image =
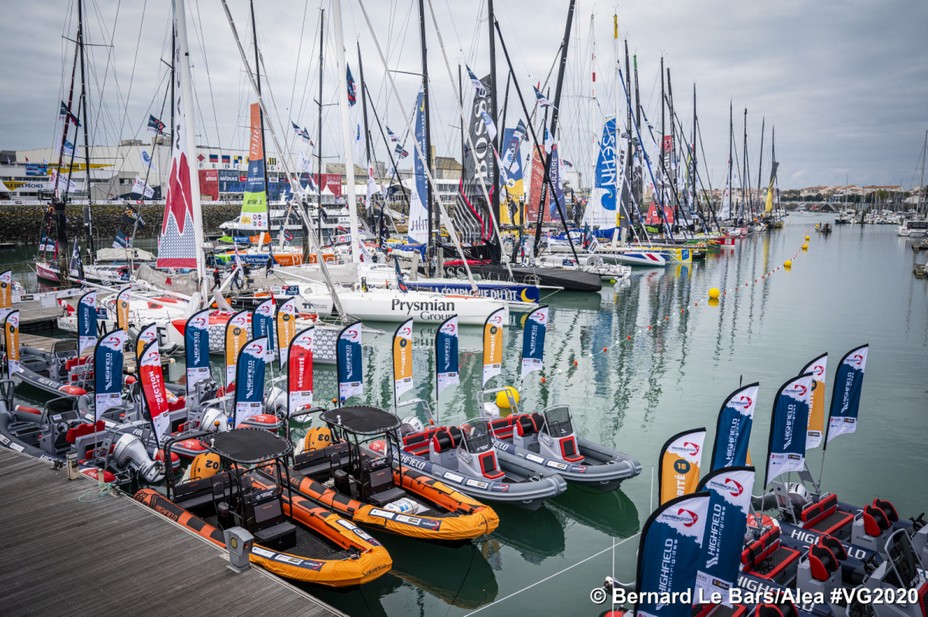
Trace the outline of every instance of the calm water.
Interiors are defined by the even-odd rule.
[[[928,509],[922,475],[927,459],[924,446],[928,409],[928,283],[912,276],[913,252],[892,226],[836,226],[829,238],[812,231],[814,223],[834,217],[793,215],[784,229],[741,241],[734,251],[708,257],[706,261],[661,272],[636,272],[629,283],[591,296],[559,294],[550,299],[552,310],[546,350],[546,381],[536,373],[522,386],[524,409],[559,402],[571,405],[577,432],[615,446],[642,461],[644,473],[611,494],[590,493],[575,487],[536,513],[499,507],[501,526],[492,537],[466,547],[448,548],[379,534],[394,558],[394,571],[359,590],[339,593],[311,588],[310,592],[350,614],[423,615],[509,615],[540,611],[554,615],[598,615],[602,609],[591,604],[587,594],[614,570],[619,579],[633,580],[637,537],[610,552],[613,542],[634,535],[652,508],[652,469],[663,441],[680,430],[706,425],[712,440],[718,409],[725,396],[743,382],[760,381],[761,391],[751,446],[756,462],[764,459],[773,396],[777,388],[817,354],[829,352],[829,381],[840,356],[865,341],[871,343],[858,432],[831,443],[824,469],[823,486],[848,502],[863,503],[878,495],[892,500],[906,517]],[[480,337],[477,329],[463,332],[461,343],[461,385],[442,393],[441,419],[458,420],[477,414],[480,382]],[[388,379],[392,326],[374,324],[390,334],[365,339],[366,403],[387,406],[393,401]],[[415,376],[418,396],[434,401],[432,343],[435,330],[422,327],[416,331]],[[514,383],[522,339],[517,326],[507,330],[505,364],[509,383]],[[317,397],[334,396],[335,378],[330,367],[317,368]],[[810,248],[795,258],[793,267],[761,279],[798,250],[806,234],[811,235]],[[730,290],[718,306],[708,306],[705,300],[710,286]],[[817,475],[822,451],[810,451],[809,466]],[[0,261],[17,262],[23,254],[7,252]],[[605,549],[605,553],[560,574],[556,574]],[[521,593],[517,592],[552,575],[550,579]]]

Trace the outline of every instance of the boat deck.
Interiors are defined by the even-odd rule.
[[[51,352],[54,344],[61,339],[57,338],[31,334],[20,333],[19,338],[20,344],[38,349],[45,352]],[[133,353],[127,350],[124,354],[124,368],[129,372],[135,372],[136,368],[136,360]],[[170,364],[171,360],[166,355],[162,355],[161,359],[163,368]],[[93,355],[93,348],[84,350],[83,356]]]
[[[68,482],[66,470],[53,471],[48,465],[29,457],[0,447],[0,520],[6,521],[0,540],[0,587],[3,591],[2,615],[135,615],[220,614],[226,616],[278,615],[315,617],[343,615],[324,603],[264,571],[254,567],[239,575],[228,570],[226,553],[124,495],[98,497],[95,483],[83,477]]]

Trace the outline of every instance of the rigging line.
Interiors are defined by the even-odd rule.
[[[223,141],[219,130],[218,119],[218,114],[216,109],[215,98],[209,66],[208,58],[205,45],[205,39],[202,20],[200,12],[200,4],[199,0],[195,0],[194,4],[196,9],[197,17],[194,26],[199,25],[200,31],[198,36],[200,49],[203,55],[204,66],[210,95],[210,99],[214,120],[213,125],[216,131],[217,137],[217,145],[221,151]],[[201,120],[203,116],[201,107],[200,112]],[[204,126],[204,137],[208,138],[205,133],[205,123]]]
[[[136,47],[133,59],[132,69],[130,73],[129,83],[123,113],[117,136],[120,140],[127,121],[129,109],[129,104],[131,100],[131,95],[137,63],[138,55],[141,44],[142,33],[144,25],[144,21],[148,0],[144,0],[142,13],[139,25],[139,32],[137,36]],[[126,160],[124,157],[120,164],[119,171],[122,172],[125,166]],[[137,137],[138,133],[138,128],[132,137]]]
[[[98,105],[95,118],[88,127],[88,133],[92,136],[91,143],[98,143],[105,139],[105,132],[104,123],[109,122],[114,133],[116,128],[116,123],[111,110],[103,95],[109,79],[111,65],[115,85],[117,101],[121,99],[118,78],[113,60],[113,44],[121,7],[121,0],[117,3],[116,14],[108,45],[102,45],[107,49],[105,66],[102,84],[100,83],[95,61],[89,62],[88,71],[98,92]],[[84,36],[85,51],[89,46],[90,54],[94,53],[95,46],[88,42],[88,29],[85,23]],[[91,4],[95,10],[100,24],[104,23],[103,17],[97,4]],[[115,134],[115,142],[119,142],[119,135]],[[84,102],[89,112],[89,101]],[[91,187],[88,181],[88,193]],[[106,34],[105,30],[101,30],[102,34]],[[90,169],[87,173],[89,178]]]
[[[304,4],[304,11],[301,26],[298,50],[296,56],[296,65],[294,71],[294,75],[293,84],[291,90],[290,99],[288,105],[288,111],[292,112],[294,99],[297,85],[297,78],[299,74],[302,51],[302,47],[305,34],[306,16],[307,18],[308,10],[309,0],[306,0]]]

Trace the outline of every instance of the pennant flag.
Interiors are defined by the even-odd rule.
[[[236,368],[240,351],[244,346],[248,339],[249,311],[245,310],[237,313],[232,316],[227,323],[225,333],[226,386],[233,383],[236,375]]]
[[[553,105],[539,90],[537,86],[532,86],[536,97],[536,103],[542,108],[553,107]]]
[[[771,423],[764,486],[765,488],[779,476],[794,471],[802,471],[805,466],[806,436],[813,379],[811,373],[793,378],[782,385],[774,401]]]
[[[548,306],[540,306],[526,316],[524,324],[521,369],[521,380],[529,374],[543,369],[543,363],[544,343],[548,319]]]
[[[20,367],[20,347],[19,342],[20,314],[19,310],[12,310],[7,313],[4,322],[4,342],[6,351],[7,367],[7,376],[11,377],[19,371]]]
[[[146,198],[150,198],[154,196],[154,189],[146,184],[138,174],[135,178],[131,192],[131,193],[135,194],[142,195]]]
[[[159,340],[157,323],[150,323],[141,328],[135,340],[135,348],[136,358],[140,359],[145,348],[151,341]]]
[[[409,153],[399,144],[397,144],[394,151],[395,155],[401,159],[403,159],[407,157]]]
[[[141,157],[142,161],[146,164],[146,166],[152,169],[157,170],[157,168],[152,158],[148,152],[142,149],[141,153]]]
[[[162,134],[165,127],[164,123],[154,116],[150,114],[148,123],[147,127],[147,131],[153,135],[158,135]]]
[[[139,372],[143,393],[150,415],[153,429],[157,441],[160,445],[170,432],[170,417],[168,403],[168,392],[165,384],[161,361],[160,352],[157,339],[146,345],[140,357]]]
[[[357,103],[356,90],[356,85],[350,70],[350,66],[346,64],[347,78],[347,94],[349,106],[353,106]]]
[[[65,119],[70,122],[73,122],[78,129],[81,126],[79,122],[77,117],[71,112],[69,107],[62,101],[60,104],[59,118]]]
[[[291,416],[302,409],[312,406],[313,400],[313,349],[314,327],[309,327],[294,335],[289,344],[287,368],[288,414]]]
[[[252,337],[257,339],[264,337],[268,339],[265,350],[267,355],[265,361],[272,362],[274,355],[274,344],[276,341],[274,330],[275,314],[275,303],[273,297],[261,302],[254,310],[252,318]]]
[[[296,334],[296,319],[298,314],[297,303],[297,298],[293,297],[286,300],[279,305],[277,310],[276,321],[277,348],[279,351],[279,361],[281,368],[288,362],[288,355],[291,342]]]
[[[112,248],[124,248],[130,248],[132,244],[132,239],[122,231],[118,230],[112,244]]]
[[[75,154],[74,146],[72,142],[65,140],[61,146],[61,152],[65,157],[71,156]],[[29,175],[28,170],[27,171],[27,175]],[[42,167],[48,167],[43,165]]]
[[[342,329],[338,336],[336,354],[337,358],[338,390],[339,401],[343,403],[352,396],[363,394],[362,356],[361,352],[362,332],[362,322],[356,322]]]
[[[12,270],[8,269],[0,273],[0,309],[12,309],[12,289],[13,285],[12,276]]]
[[[491,116],[485,111],[481,111],[480,114],[483,121],[487,129],[488,135],[491,141],[495,140],[498,133],[495,123]]]
[[[709,495],[706,491],[675,498],[662,505],[649,516],[642,529],[638,555],[636,591],[643,600],[635,604],[635,617],[691,617],[692,603],[668,601],[675,594],[690,593],[695,583],[709,506]]]
[[[145,222],[138,210],[133,206],[127,205],[123,213],[123,223],[129,226],[145,227]]]
[[[435,341],[436,349],[436,366],[437,384],[436,395],[440,393],[449,386],[459,383],[459,346],[458,317],[455,315],[443,321],[437,332]]]
[[[221,163],[227,166],[231,164],[231,155],[226,154],[222,154],[221,157]]]
[[[740,561],[755,474],[754,467],[739,466],[719,469],[709,474],[700,483],[696,491],[710,493],[706,524],[708,528],[703,540],[701,553],[697,565],[694,604],[700,598],[708,599],[714,594],[721,595],[723,605],[731,606],[731,590],[737,582],[740,566]]]
[[[399,139],[395,133],[388,127],[386,127],[386,128],[390,142],[399,143]]]
[[[85,350],[90,349],[96,344],[97,338],[97,324],[96,291],[89,291],[82,295],[79,300],[77,308],[78,355],[81,356]]]
[[[235,382],[233,426],[238,427],[241,423],[249,418],[263,413],[263,406],[265,378],[266,352],[268,341],[267,337],[261,337],[247,342],[241,349],[238,356]]]
[[[76,238],[73,244],[71,256],[69,263],[69,276],[82,281],[84,278],[84,271],[80,249],[79,242]]]
[[[122,401],[124,348],[128,338],[126,331],[118,329],[104,336],[97,342],[94,353],[94,387],[95,421],[99,421],[104,413],[111,408],[118,407]]]
[[[117,328],[123,330],[128,336],[130,324],[130,307],[129,294],[131,287],[127,286],[120,290],[116,297],[115,307]]]
[[[660,504],[665,504],[677,497],[695,492],[700,476],[701,457],[706,433],[706,428],[698,428],[679,433],[670,438],[662,447],[659,458],[659,474],[658,483]]]
[[[825,401],[826,393],[825,382],[827,367],[827,352],[809,362],[800,372],[800,374],[812,373],[813,379],[807,436],[806,450],[818,447],[821,443],[824,434],[825,418]]]
[[[188,398],[194,394],[196,385],[201,382],[208,381],[211,377],[209,351],[209,319],[210,309],[204,309],[193,314],[187,320],[184,332],[186,375],[186,393]]]
[[[414,389],[413,376],[413,341],[412,336],[413,320],[411,318],[398,326],[394,334],[392,351],[393,365],[394,405],[398,402],[401,395]]]
[[[501,373],[501,369],[503,350],[503,322],[505,318],[506,309],[500,308],[491,313],[485,321],[483,333],[483,371],[482,384],[485,388],[488,381]]]
[[[856,431],[862,385],[869,349],[869,345],[864,345],[848,352],[842,359],[839,364],[836,372],[829,417],[825,449],[827,449],[827,443],[839,435],[852,433]]]
[[[219,157],[218,153],[210,153],[208,156],[209,162],[218,164],[219,162]]]
[[[748,451],[755,407],[759,390],[759,383],[753,383],[738,389],[729,395],[719,411],[710,469],[712,471],[727,467],[737,467],[747,465],[749,456]]]
[[[465,65],[468,75],[475,89],[475,95],[480,98],[486,97],[488,92],[487,88],[484,85],[477,77],[471,69],[466,65]]]

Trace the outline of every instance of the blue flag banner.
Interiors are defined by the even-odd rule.
[[[263,337],[249,341],[244,345],[239,353],[235,384],[233,425],[237,427],[244,421],[263,412],[263,407],[267,338]]]
[[[459,383],[459,345],[458,316],[452,316],[444,321],[438,329],[435,340],[436,350],[436,363],[437,393],[440,394],[446,387]]]
[[[116,330],[104,336],[97,342],[94,353],[94,405],[95,420],[100,420],[103,413],[109,409],[120,406],[122,399],[124,347],[127,341],[127,333],[123,330]]]
[[[357,103],[356,89],[356,85],[350,70],[350,66],[346,64],[347,82],[347,94],[349,106],[353,106]]]
[[[862,385],[868,355],[869,345],[864,345],[848,352],[841,360],[836,371],[828,423],[825,449],[832,439],[840,435],[852,433],[856,431]]]
[[[521,380],[529,374],[543,369],[544,342],[548,320],[548,306],[542,306],[535,309],[526,316],[524,325],[521,368]]]
[[[605,230],[614,229],[616,220],[617,195],[619,186],[619,157],[617,149],[616,118],[609,118],[604,124],[596,162],[593,191],[583,217],[583,223]],[[564,159],[565,166],[569,166],[568,162]]]
[[[775,397],[772,415],[764,486],[766,487],[778,477],[783,474],[804,469],[806,448],[807,429],[811,399],[813,374],[808,373],[792,379],[783,384]]]
[[[78,355],[82,355],[84,351],[93,347],[97,341],[97,324],[96,291],[91,291],[82,295],[79,300],[77,310]]]
[[[642,527],[638,556],[636,593],[653,595],[644,596],[648,600],[635,604],[636,617],[691,617],[692,603],[678,601],[665,603],[661,601],[672,597],[671,593],[692,595],[703,540],[709,504],[709,493],[701,492],[675,498],[656,509]]]
[[[711,601],[713,594],[719,594],[722,605],[731,606],[730,591],[737,581],[740,567],[741,549],[743,545],[755,474],[754,467],[739,466],[716,470],[703,478],[698,487],[698,491],[708,491],[710,496],[706,526],[697,571],[694,604]]]
[[[186,371],[186,391],[188,398],[193,392],[196,384],[210,379],[209,338],[209,319],[210,309],[205,309],[195,313],[187,320],[184,335]]]
[[[267,337],[269,341],[266,351],[267,353],[267,361],[272,361],[274,356],[274,342],[276,341],[275,332],[276,305],[273,298],[269,298],[258,305],[255,309],[252,318],[253,338]]]
[[[560,160],[558,143],[551,146],[550,181],[554,188],[554,199],[552,199],[549,208],[552,220],[555,216],[562,217],[565,221],[567,216],[566,206],[566,202],[563,190],[563,177]]]
[[[338,396],[342,403],[352,396],[363,394],[362,355],[361,351],[362,331],[362,322],[356,322],[344,328],[340,333],[337,340],[336,359],[338,379]]]
[[[722,468],[743,466],[747,464],[749,443],[753,421],[754,411],[759,390],[759,383],[754,383],[738,389],[729,395],[719,411],[715,439],[712,454],[710,471],[714,471]]]

